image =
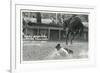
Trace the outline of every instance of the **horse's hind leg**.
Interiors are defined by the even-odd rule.
[[[68,34],[66,34],[66,40],[65,38],[66,42],[66,45],[68,45]]]
[[[72,32],[71,35],[71,45],[75,37],[78,33],[79,32],[74,32],[76,33]]]
[[[71,39],[71,44],[72,44],[74,37],[74,35]]]
[[[74,33],[73,33],[71,33],[70,39],[71,43],[70,41],[71,45],[74,39],[75,35]]]

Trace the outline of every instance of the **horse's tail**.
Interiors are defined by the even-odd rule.
[[[85,28],[83,24],[81,22],[80,34],[81,37],[84,32],[84,28]]]

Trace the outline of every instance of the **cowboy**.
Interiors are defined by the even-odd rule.
[[[68,55],[68,51],[61,47],[60,44],[57,44],[56,48],[57,50],[57,55],[62,56],[67,56]]]
[[[73,55],[70,54],[73,54],[73,51],[67,48],[63,48],[59,45],[61,44],[57,44],[54,51],[52,53],[45,58],[50,59],[51,59],[55,58],[53,59],[63,57],[69,58]]]

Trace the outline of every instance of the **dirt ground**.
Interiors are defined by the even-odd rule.
[[[23,50],[22,48],[23,54],[23,61],[30,61],[45,60],[49,60],[64,59],[75,59],[88,58],[88,42],[84,41],[74,41],[73,44],[69,45],[66,45],[65,42],[61,41],[63,42],[57,41],[24,41],[23,44]],[[67,47],[68,48],[72,50],[73,50],[74,53],[71,55],[65,56],[67,57],[63,56],[65,57],[61,56],[52,56],[51,58],[51,56],[54,52],[55,51],[55,47],[59,42],[63,48]]]

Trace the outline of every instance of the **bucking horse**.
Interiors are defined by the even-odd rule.
[[[81,20],[77,15],[73,14],[72,17],[67,20],[63,21],[63,26],[66,36],[66,43],[68,46],[68,40],[72,45],[72,42],[77,34],[79,34],[79,36],[81,36],[83,32],[84,27],[82,21]]]

